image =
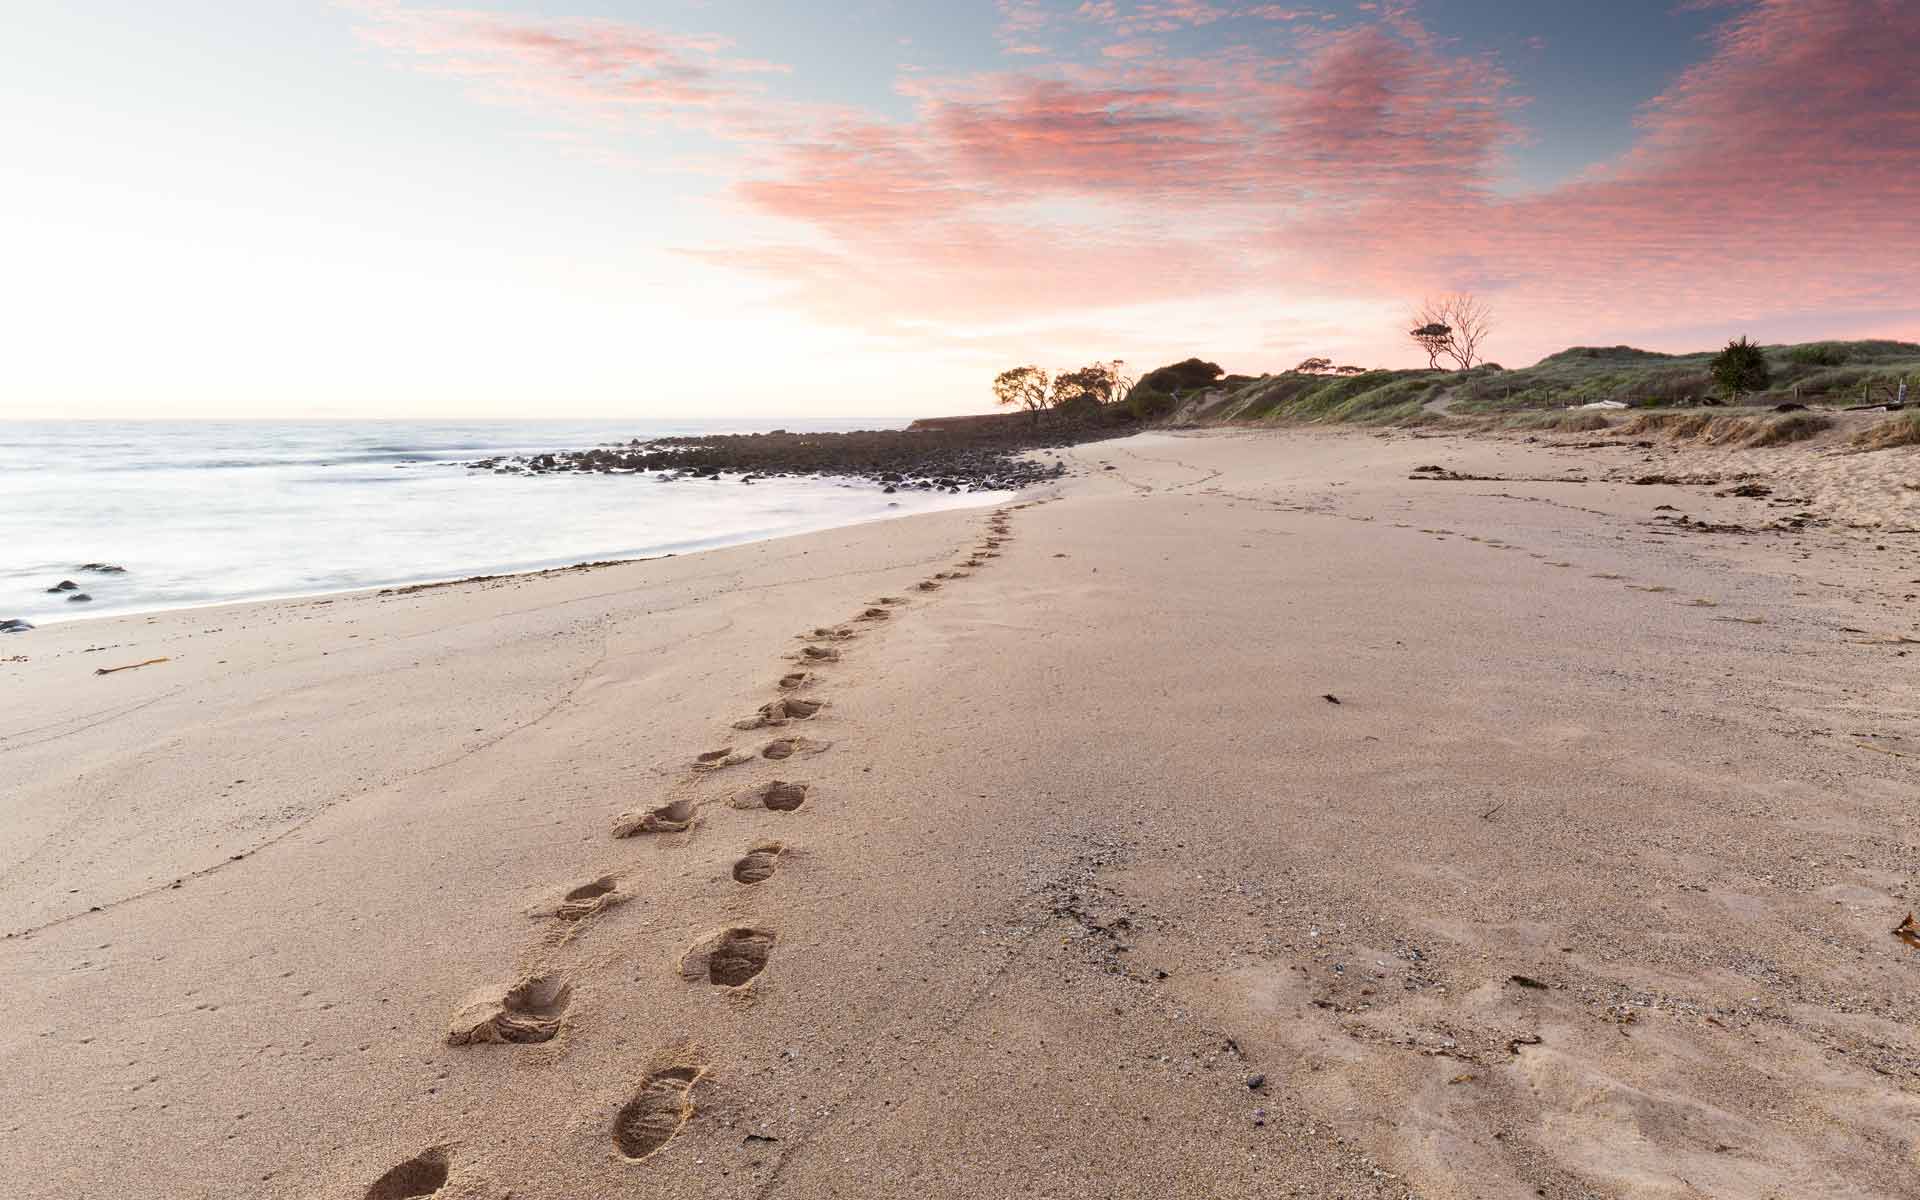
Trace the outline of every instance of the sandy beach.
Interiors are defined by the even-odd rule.
[[[650,561],[465,584],[75,622],[0,641],[1,1176],[15,1198],[993,1197],[1870,1198],[1920,1196],[1920,950],[1890,933],[1920,900],[1913,804],[1920,791],[1920,460],[1911,449],[1812,463],[1789,449],[1699,456],[1617,439],[1219,430],[1091,443],[1061,453],[1071,472],[998,508],[943,512]],[[1776,482],[1773,497],[1624,479],[1697,466]]]

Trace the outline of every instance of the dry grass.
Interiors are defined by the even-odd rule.
[[[1862,450],[1877,450],[1920,445],[1920,412],[1900,414],[1880,422],[1857,434],[1852,440],[1854,446]]]
[[[1811,438],[1833,427],[1833,420],[1826,415],[1804,412],[1778,417],[1674,413],[1643,413],[1631,419],[1617,431],[1626,436],[1656,434],[1676,440],[1696,441],[1706,445],[1758,447],[1781,445]]]

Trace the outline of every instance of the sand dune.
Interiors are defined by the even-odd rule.
[[[1067,480],[994,510],[945,513],[671,559],[421,591],[242,606],[51,627],[7,642],[0,713],[0,979],[12,1010],[0,1031],[0,1171],[21,1197],[1145,1196],[1480,1197],[1917,1197],[1920,953],[1890,932],[1915,903],[1912,804],[1920,789],[1920,568],[1893,511],[1771,449],[1729,464],[1664,447],[1389,434],[1212,432],[1082,445]],[[1628,481],[1674,465],[1774,481],[1774,494]],[[1920,459],[1878,455],[1874,486],[1902,505]]]

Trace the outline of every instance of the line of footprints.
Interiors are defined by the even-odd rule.
[[[863,628],[892,619],[909,600],[883,595],[846,624],[819,627],[800,635],[792,669],[778,679],[778,696],[732,726],[739,732],[775,731],[756,751],[728,745],[698,754],[663,803],[644,811],[623,814],[612,823],[612,837],[685,834],[703,823],[698,787],[711,774],[760,760],[781,764],[821,754],[834,743],[791,732],[791,726],[819,717],[829,702],[813,693],[823,670],[842,660],[842,647],[860,636]],[[457,1009],[446,1037],[449,1046],[526,1045],[550,1042],[563,1032],[574,986],[564,971],[542,963],[505,988],[479,993]],[[618,1155],[632,1164],[646,1161],[670,1143],[694,1113],[693,1089],[709,1068],[702,1053],[692,1044],[679,1044],[658,1053],[633,1095],[613,1117],[610,1136]],[[678,969],[683,978],[742,993],[766,970],[778,939],[774,929],[735,925],[703,937],[683,954]],[[545,944],[550,949],[565,945],[602,913],[626,900],[616,875],[606,875],[575,887],[534,914],[550,922]],[[406,1200],[438,1194],[454,1175],[454,1148],[442,1145],[429,1148],[386,1172],[368,1187],[364,1200]],[[1010,513],[1037,500],[992,511],[984,538],[955,569],[939,572],[913,585],[917,592],[931,593],[987,564],[1010,539]],[[809,783],[773,778],[734,794],[731,808],[792,812],[807,802]],[[732,879],[742,886],[759,885],[775,875],[785,845],[771,841],[749,847],[731,868]]]

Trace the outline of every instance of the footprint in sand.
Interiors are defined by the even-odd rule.
[[[550,1041],[558,1034],[571,996],[571,985],[560,975],[547,974],[528,977],[501,993],[476,994],[456,1012],[445,1041],[451,1046],[490,1044],[535,1044]]]
[[[642,813],[626,813],[615,819],[611,832],[613,837],[622,838],[651,833],[678,833],[691,828],[697,821],[697,805],[692,798],[680,798]]]
[[[780,690],[787,691],[796,690],[808,684],[813,678],[812,673],[801,671],[784,675],[777,681],[777,686]]]
[[[766,759],[778,761],[797,756],[809,756],[821,753],[830,748],[832,742],[820,741],[802,737],[787,737],[773,740],[765,745],[760,752],[760,756]]]
[[[683,957],[680,966],[682,976],[691,981],[705,980],[714,986],[737,987],[747,984],[760,975],[767,965],[776,936],[771,930],[746,927],[732,927],[709,936],[690,948]]]
[[[755,847],[737,861],[732,868],[732,877],[737,882],[748,885],[760,884],[773,876],[784,848],[781,843],[775,842]]]
[[[842,641],[849,640],[857,636],[856,631],[843,627],[817,627],[809,632],[797,635],[800,640],[811,641]]]
[[[1648,585],[1628,584],[1629,589],[1652,593],[1667,593],[1676,590],[1668,585]]]
[[[576,887],[567,892],[553,913],[562,922],[579,922],[625,901],[629,896],[617,891],[618,880],[615,876],[607,875]]]
[[[890,619],[891,614],[885,607],[868,607],[855,619],[865,621],[882,621]]]
[[[364,1200],[411,1200],[434,1195],[447,1183],[450,1167],[450,1154],[442,1148],[430,1148],[387,1171],[367,1189]]]
[[[983,565],[982,560],[977,557],[972,557],[964,561],[961,565],[970,568],[976,568]]]
[[[881,596],[874,601],[874,604],[895,606],[907,603],[906,598],[891,596]]]
[[[792,721],[804,720],[813,717],[825,706],[825,702],[814,698],[787,697],[762,705],[755,716],[736,721],[733,728],[740,730],[782,726]]]
[[[712,771],[749,761],[750,755],[736,753],[731,746],[708,751],[697,756],[692,768],[697,771]]]
[[[970,572],[956,570],[947,574],[946,578],[950,580],[954,580],[970,578]]]
[[[744,810],[762,808],[783,812],[797,810],[805,801],[809,788],[808,783],[774,780],[743,791],[732,800],[732,807]]]
[[[680,1132],[694,1112],[691,1089],[706,1072],[706,1065],[689,1051],[657,1063],[631,1099],[616,1116],[613,1132],[615,1144],[621,1155],[630,1162],[644,1161],[664,1148]]]
[[[830,647],[825,647],[809,645],[802,648],[797,655],[800,660],[812,662],[832,662],[839,661],[841,656],[839,651]]]
[[[920,591],[932,591],[939,590],[942,584],[932,579],[922,581],[915,585]]]

